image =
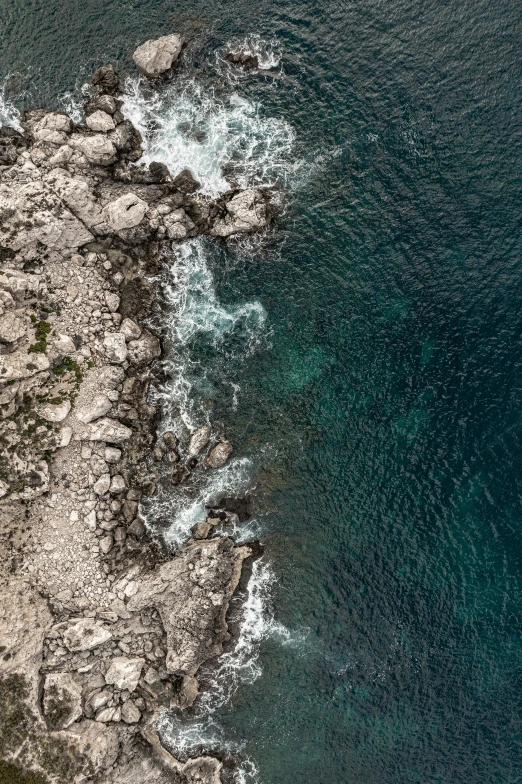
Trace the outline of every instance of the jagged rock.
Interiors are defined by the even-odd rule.
[[[105,689],[93,695],[89,700],[89,704],[96,713],[108,704],[112,697],[112,690]],[[102,686],[105,682],[104,680]]]
[[[58,334],[56,338],[53,341],[53,346],[58,355],[70,355],[76,353],[76,347],[73,340],[69,336],[61,334]]]
[[[202,451],[209,441],[211,434],[211,425],[204,425],[192,434],[189,443],[188,451],[189,457],[195,457]]]
[[[103,496],[109,492],[111,482],[111,478],[109,473],[101,475],[99,479],[94,483],[93,488],[94,492],[99,496]]]
[[[67,416],[71,409],[71,404],[69,400],[66,400],[58,404],[47,404],[41,407],[39,411],[40,416],[47,421],[52,422],[62,422]]]
[[[184,43],[183,39],[177,34],[170,35],[161,37],[155,40],[149,40],[137,48],[133,55],[133,59],[136,65],[143,74],[149,78],[155,78],[159,76],[170,69],[173,63],[178,57],[183,47]]]
[[[144,659],[139,657],[131,658],[124,656],[112,658],[109,668],[106,672],[105,679],[108,684],[115,685],[118,689],[133,692],[137,687],[142,670],[145,663]]]
[[[0,317],[0,342],[11,343],[15,342],[26,334],[27,326],[27,320],[24,311],[16,311],[10,310]]]
[[[110,333],[105,336],[103,343],[109,361],[120,364],[126,360],[128,352],[125,337],[122,333],[118,332]]]
[[[120,300],[119,296],[113,292],[105,292],[104,297],[109,311],[113,313],[117,311],[119,306]]]
[[[108,535],[103,537],[99,541],[99,545],[101,553],[105,555],[109,553],[113,546],[114,541],[112,535]]]
[[[134,364],[148,364],[153,360],[161,356],[161,345],[158,338],[148,332],[144,331],[139,339],[134,340],[130,340],[127,346],[129,359]]]
[[[110,487],[110,492],[114,494],[118,494],[124,491],[126,486],[124,478],[121,475],[117,474],[112,477]]]
[[[197,523],[192,527],[191,532],[194,539],[207,539],[212,531],[214,526],[207,521]]]
[[[178,699],[179,706],[182,710],[193,705],[198,695],[199,687],[196,677],[189,675],[183,676]]]
[[[108,133],[107,138],[114,144],[118,151],[125,153],[125,158],[132,161],[137,160],[141,157],[142,151],[142,137],[138,130],[136,130],[130,121],[126,120],[119,124],[115,130]],[[120,175],[119,179],[126,181],[133,181],[134,169],[129,170],[121,161],[119,167],[123,165],[123,169],[119,169]],[[124,170],[129,177],[122,176]]]
[[[90,99],[85,106],[85,114],[88,116],[99,110],[111,115],[112,115],[117,111],[118,105],[115,98],[111,95],[103,94]]]
[[[121,718],[125,723],[130,724],[134,724],[140,721],[141,717],[141,712],[133,701],[133,700],[128,699],[123,705],[121,709]]]
[[[170,431],[166,431],[163,435],[163,440],[165,444],[168,449],[173,450],[177,449],[179,443],[178,439],[174,433]]]
[[[189,194],[195,192],[201,187],[201,183],[197,181],[189,169],[184,169],[172,180],[171,187],[185,194]]]
[[[122,454],[121,450],[113,447],[106,447],[104,454],[105,461],[110,464],[116,464],[121,460]]]
[[[133,431],[116,420],[108,418],[104,418],[89,424],[90,431],[88,437],[92,441],[103,441],[111,443],[121,443],[129,439]]]
[[[119,77],[117,72],[112,64],[105,66],[103,66],[96,71],[92,77],[91,82],[93,85],[101,87],[105,92],[111,95],[118,91],[119,87]]]
[[[62,203],[44,182],[33,181],[24,183],[8,184],[0,183],[0,209],[4,232],[2,244],[22,254],[25,259],[31,259],[37,256],[39,242],[47,248],[59,251],[69,248],[77,248],[95,239],[91,233]]]
[[[259,60],[257,56],[247,52],[243,52],[235,53],[229,52],[224,55],[224,59],[229,62],[237,65],[241,65],[245,70],[254,70],[259,68]]]
[[[143,520],[138,517],[129,525],[127,530],[130,535],[135,537],[139,539],[146,533],[146,526]]]
[[[97,134],[86,136],[74,132],[70,137],[68,141],[69,146],[85,155],[88,161],[97,165],[108,166],[115,162],[117,157],[117,150],[114,144],[103,134]]]
[[[58,132],[66,134],[72,130],[72,120],[63,112],[47,112],[43,118],[32,126],[32,131],[36,138],[42,138],[35,135],[40,131],[45,130]]]
[[[107,707],[100,712],[96,716],[96,721],[102,723],[115,722],[119,722],[121,717],[121,712],[120,708],[112,707]]]
[[[82,618],[74,622],[68,622],[62,632],[63,641],[67,649],[74,652],[79,651],[83,651],[92,649],[112,639],[112,633],[107,629],[100,622],[90,618]]]
[[[102,233],[109,233],[110,229],[105,223],[105,217],[102,209],[98,203],[86,179],[79,176],[73,176],[63,168],[53,168],[44,176],[44,180],[63,201],[76,216],[91,230]]]
[[[91,775],[97,774],[113,765],[117,758],[120,750],[118,734],[116,729],[95,721],[84,719],[83,721],[72,724],[68,729],[55,734],[57,738],[65,740],[74,745],[80,755],[88,759]]]
[[[97,109],[86,117],[86,125],[92,130],[98,132],[107,132],[115,129],[116,126],[111,115],[100,109]]]
[[[71,440],[72,436],[72,432],[73,432],[71,427],[66,426],[61,428],[60,433],[60,437],[58,446],[61,448],[67,447]]]
[[[9,291],[0,290],[0,312],[3,316],[3,314],[10,310],[15,309],[16,303],[13,297]]]
[[[101,387],[109,390],[113,390],[124,381],[125,375],[123,368],[115,365],[107,365],[99,369],[98,376]]]
[[[187,478],[190,476],[190,471],[185,465],[179,464],[174,467],[171,477],[171,483],[176,486],[180,484]]]
[[[127,340],[135,340],[139,338],[142,332],[141,327],[135,322],[128,318],[124,318],[120,326],[120,332],[124,334]]]
[[[81,689],[70,673],[66,672],[48,673],[44,683],[43,712],[51,728],[55,730],[65,729],[82,716],[82,696]]]
[[[40,372],[47,370],[50,366],[49,360],[45,354],[40,353],[28,354],[24,351],[20,351],[5,355],[0,355],[0,381],[5,382],[13,380],[24,379],[29,378]]]
[[[105,415],[109,411],[112,406],[110,399],[105,394],[101,394],[95,396],[91,401],[87,402],[83,405],[75,408],[74,414],[77,419],[85,424],[87,424]]]
[[[249,189],[236,194],[226,205],[228,214],[223,218],[216,221],[211,230],[211,235],[225,238],[237,233],[249,233],[265,227],[268,223],[268,215],[265,200],[261,192],[254,189]]]
[[[129,600],[127,607],[132,612],[153,606],[158,610],[167,636],[167,648],[166,667],[168,672],[183,675],[195,675],[200,665],[221,652],[223,644],[229,637],[226,621],[226,615],[230,599],[239,582],[243,560],[252,553],[247,546],[235,548],[232,540],[224,536],[201,543],[195,543],[182,548],[175,559],[161,565],[147,576],[142,577],[136,593]],[[187,572],[191,572],[191,580],[186,579]]]
[[[228,441],[222,441],[213,448],[205,461],[206,465],[213,468],[218,468],[223,466],[227,461],[233,450],[232,444]]]
[[[184,209],[180,208],[173,211],[164,217],[164,224],[170,239],[185,239],[191,231],[196,228],[193,222],[186,213]]]
[[[110,227],[116,232],[135,227],[142,221],[148,209],[148,204],[133,193],[127,193],[107,205],[105,209],[106,220]]]
[[[0,288],[11,292],[15,297],[19,297],[28,292],[35,294],[39,291],[40,286],[40,282],[37,276],[26,274],[17,270],[5,269],[0,277]],[[2,220],[5,221],[5,215]]]

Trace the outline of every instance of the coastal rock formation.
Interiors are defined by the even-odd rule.
[[[183,39],[178,34],[172,34],[155,40],[148,40],[137,48],[133,55],[133,60],[140,71],[148,78],[155,78],[168,71],[181,52],[184,45]]]
[[[220,784],[222,763],[209,755],[179,762],[163,748],[153,725],[163,709],[186,710],[198,696],[198,668],[221,653],[230,636],[226,613],[252,550],[223,535],[209,538],[227,514],[198,523],[189,541],[174,554],[151,539],[140,511],[140,500],[156,493],[159,470],[172,475],[172,483],[191,482],[197,473],[225,465],[233,446],[207,424],[190,436],[166,431],[160,440],[155,433],[157,410],[148,397],[159,376],[155,367],[163,354],[160,337],[151,326],[164,252],[173,244],[203,234],[223,239],[266,228],[272,219],[271,192],[263,190],[232,191],[215,200],[198,193],[199,184],[190,171],[171,172],[161,163],[141,164],[141,135],[123,115],[119,76],[113,66],[103,66],[94,74],[82,124],[57,111],[32,110],[22,115],[23,134],[0,128],[0,431],[3,447],[0,457],[0,617],[0,710],[6,732],[0,728],[0,760],[21,775],[30,772],[54,784],[158,782]],[[140,46],[133,57],[144,74],[153,79],[171,68],[185,42],[174,34]]]

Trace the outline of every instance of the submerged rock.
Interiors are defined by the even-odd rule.
[[[149,78],[155,78],[168,71],[181,52],[185,42],[179,34],[172,34],[153,40],[149,40],[137,48],[133,55],[133,59],[136,65],[143,74]]]

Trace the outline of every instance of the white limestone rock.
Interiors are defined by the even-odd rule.
[[[105,473],[100,476],[98,480],[94,483],[93,488],[94,492],[99,496],[103,496],[109,492],[111,482],[111,478],[109,473]]]
[[[124,656],[112,658],[105,677],[107,684],[115,685],[118,689],[133,692],[137,687],[142,670],[145,663],[144,659],[139,657],[131,658]]]
[[[82,153],[87,159],[91,163],[98,165],[110,165],[116,161],[117,155],[117,151],[115,146],[105,135],[100,133],[88,136],[76,133],[73,133],[70,137],[68,143],[72,148]]]
[[[47,421],[52,422],[62,422],[67,416],[71,409],[71,404],[69,400],[66,400],[58,404],[53,404],[49,403],[42,406],[39,410],[40,416]]]
[[[184,44],[184,40],[176,33],[153,40],[149,40],[137,48],[133,55],[133,60],[140,71],[148,78],[155,78],[159,76],[170,69],[173,63],[179,56]]]
[[[115,129],[116,125],[112,117],[104,111],[100,110],[96,110],[91,114],[86,117],[86,124],[92,131],[107,132]]]
[[[255,189],[248,189],[235,195],[226,205],[228,214],[222,219],[217,220],[211,230],[210,235],[225,238],[238,233],[249,233],[265,227],[268,223],[268,218],[265,200],[261,192]]]
[[[65,646],[68,650],[72,652],[90,650],[112,639],[112,633],[107,629],[97,620],[90,618],[82,618],[74,622],[70,622],[65,625],[62,635]]]
[[[28,323],[25,311],[21,310],[16,311],[10,310],[0,317],[0,342],[9,343],[15,342],[21,338],[26,334]]]
[[[56,737],[74,744],[80,754],[88,759],[91,769],[90,774],[95,775],[112,766],[115,762],[120,751],[119,737],[115,727],[106,725],[97,721],[84,720],[73,724],[67,730],[56,733]]]
[[[186,238],[190,232],[195,228],[195,225],[183,208],[179,208],[166,215],[163,222],[169,238],[175,240],[180,240]]]
[[[5,382],[9,381],[29,378],[40,372],[47,370],[50,366],[49,360],[45,354],[41,353],[28,354],[24,351],[20,351],[5,355],[0,355],[0,382]]]
[[[61,355],[70,355],[76,353],[76,347],[73,340],[69,336],[62,334],[58,334],[56,338],[53,341],[53,346],[57,353]]]
[[[113,405],[105,393],[97,395],[91,400],[85,403],[80,407],[76,407],[74,414],[77,419],[85,424],[87,424],[105,415]]]
[[[139,339],[129,341],[127,346],[129,359],[132,363],[137,364],[149,363],[153,360],[161,356],[161,347],[159,339],[148,332],[144,331]]]
[[[98,233],[109,233],[109,228],[105,223],[105,218],[102,207],[98,203],[87,180],[80,176],[73,176],[67,171],[62,168],[54,168],[44,175],[44,180],[68,207],[89,229],[94,230]]]
[[[122,443],[127,440],[132,436],[132,430],[127,427],[116,420],[108,418],[103,418],[89,424],[89,433],[88,438],[92,441],[104,441],[110,443]]]
[[[128,352],[125,335],[120,332],[107,333],[103,342],[108,360],[118,364],[122,363],[126,360]]]
[[[121,718],[125,723],[130,724],[135,724],[139,722],[141,718],[141,713],[136,705],[133,700],[129,699],[121,706]]]
[[[133,193],[130,192],[121,196],[117,199],[109,203],[105,208],[105,219],[113,231],[117,233],[122,230],[133,228],[141,223],[148,209],[148,204]]]
[[[206,425],[201,427],[193,433],[190,439],[188,453],[189,451],[189,457],[194,457],[198,455],[208,443],[211,433],[211,425]]]
[[[104,295],[105,300],[108,308],[112,313],[117,312],[120,302],[120,297],[113,292],[107,291]]]
[[[71,427],[66,426],[61,428],[60,433],[60,438],[58,446],[61,448],[67,447],[70,443],[72,436],[72,432],[73,432]]]

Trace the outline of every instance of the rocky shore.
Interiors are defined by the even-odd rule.
[[[160,294],[156,287],[167,247],[204,233],[221,242],[232,236],[265,229],[279,210],[275,193],[261,189],[232,191],[213,201],[201,195],[191,171],[171,172],[161,163],[140,166],[143,139],[123,113],[119,75],[110,64],[94,73],[82,125],[61,112],[25,111],[21,132],[0,127],[0,556],[0,781],[126,783],[139,782],[222,782],[222,761],[210,755],[179,761],[162,747],[154,722],[165,708],[184,711],[197,699],[199,666],[219,655],[230,636],[226,612],[254,550],[225,536],[212,536],[220,518],[210,517],[194,527],[192,538],[173,554],[149,533],[139,513],[141,498],[155,494],[158,465],[170,466],[173,485],[189,480],[192,471],[215,471],[229,459],[233,446],[206,425],[191,435],[155,432],[160,412],[149,402],[151,388],[160,384],[162,340],[145,325]],[[168,79],[185,43],[174,34],[141,45],[133,57],[144,78]]]

